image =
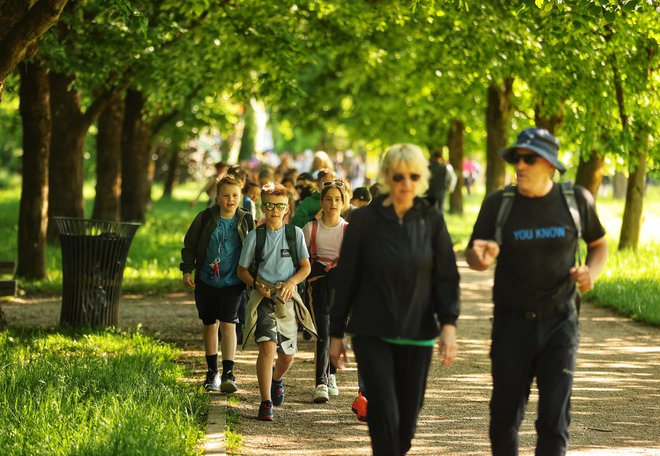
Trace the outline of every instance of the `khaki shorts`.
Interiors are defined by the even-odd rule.
[[[255,339],[256,343],[271,341],[276,343],[278,352],[288,355],[293,355],[297,353],[297,332],[298,326],[292,300],[284,304],[285,316],[276,316],[273,300],[267,299],[263,299],[258,306],[257,311],[257,321],[255,329]]]

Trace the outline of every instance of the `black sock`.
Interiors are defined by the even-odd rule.
[[[234,361],[232,360],[222,360],[222,370],[223,368],[222,374],[225,375],[232,371],[234,366]]]
[[[208,368],[209,371],[216,372],[218,371],[218,365],[217,363],[218,357],[217,353],[213,355],[206,355],[206,360]]]
[[[283,379],[277,380],[276,381],[273,377],[272,382],[278,386],[281,386],[283,383]]]

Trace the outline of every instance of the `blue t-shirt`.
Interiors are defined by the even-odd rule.
[[[217,225],[211,237],[206,253],[205,261],[201,268],[200,279],[205,283],[211,286],[218,288],[239,284],[241,281],[237,275],[236,270],[242,247],[237,227],[238,218],[236,215],[230,219],[219,217]],[[220,260],[218,264],[218,273],[214,272],[210,265],[217,262],[218,258]]]
[[[273,231],[266,229],[266,237],[263,254],[263,259],[258,268],[258,275],[269,282],[274,283],[287,280],[297,272],[291,259],[285,233],[285,227],[284,225],[279,229]],[[239,265],[245,268],[249,268],[253,261],[256,244],[256,230],[253,230],[248,233],[240,256]],[[305,244],[303,231],[299,227],[295,227],[297,251],[300,260],[308,259],[309,255]]]

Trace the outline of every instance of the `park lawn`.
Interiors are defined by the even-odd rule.
[[[660,187],[650,186],[645,200],[644,220],[638,252],[618,252],[617,247],[624,201],[600,196],[597,202],[598,211],[607,231],[607,238],[610,249],[610,258],[594,290],[585,296],[599,305],[612,308],[639,320],[654,324],[660,324],[660,275],[657,271],[660,234],[654,227],[660,226]],[[183,237],[194,216],[205,207],[202,202],[192,209],[187,203],[197,194],[198,186],[195,182],[177,187],[171,199],[160,199],[160,186],[155,187],[153,208],[148,214],[145,222],[138,230],[130,250],[124,275],[123,291],[131,293],[158,294],[181,289],[181,274],[178,268]],[[9,186],[0,189],[0,236],[6,241],[0,244],[0,259],[16,259],[17,222],[20,193],[20,179],[11,179]],[[446,222],[457,252],[462,252],[466,246],[483,197],[481,193],[473,193],[464,199],[464,215],[446,214]],[[48,280],[20,283],[21,287],[29,293],[38,292],[59,293],[61,289],[61,260],[59,246],[49,246],[47,254]],[[88,215],[93,203],[93,187],[87,184],[85,191]]]
[[[209,398],[201,389],[182,382],[185,376],[183,367],[174,363],[179,353],[176,349],[138,333],[130,334],[111,331],[50,331],[23,329],[8,329],[0,333],[0,447],[5,455],[41,454],[56,455],[88,454],[101,455],[199,455],[199,442],[204,434],[205,416]]]

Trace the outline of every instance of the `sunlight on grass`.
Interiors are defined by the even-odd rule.
[[[142,335],[103,331],[90,333],[79,331],[51,332],[11,329],[0,333],[0,443],[3,454],[93,454],[98,455],[133,454],[197,455],[198,441],[203,435],[204,413],[208,405],[208,397],[202,391],[183,384],[184,368],[175,362],[179,352],[169,346]]]

